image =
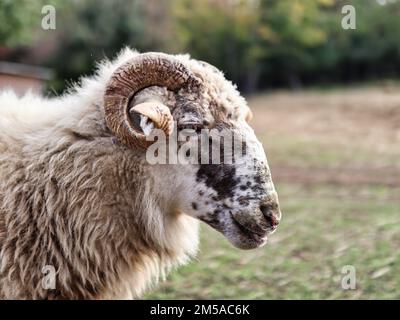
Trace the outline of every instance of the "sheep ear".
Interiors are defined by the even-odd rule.
[[[152,101],[138,104],[132,107],[129,111],[130,118],[133,125],[136,130],[141,131],[145,136],[149,135],[152,130],[156,128],[163,130],[167,136],[171,135],[173,131],[174,127],[174,123],[173,118],[168,107],[161,103]]]

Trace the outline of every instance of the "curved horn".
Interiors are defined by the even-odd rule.
[[[196,91],[200,88],[201,82],[194,74],[175,57],[161,53],[145,53],[138,55],[117,69],[113,74],[107,86],[104,98],[105,118],[107,125],[120,141],[130,147],[146,147],[152,142],[146,141],[145,135],[134,128],[130,119],[128,107],[134,95],[141,90],[151,86],[164,86],[169,90],[176,92],[182,88],[186,88],[192,91]],[[140,106],[141,112],[143,114],[143,106]],[[165,111],[166,107],[161,110]],[[143,115],[149,116],[147,113]]]
[[[145,116],[151,120],[152,120],[154,124],[157,128],[161,129],[165,132],[167,136],[171,135],[173,130],[174,126],[173,118],[168,107],[158,102],[144,102],[146,103],[141,103],[133,107],[129,111],[131,115],[135,113],[139,115]]]

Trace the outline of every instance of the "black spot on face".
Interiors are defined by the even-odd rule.
[[[214,214],[217,215],[221,213],[221,210],[217,209],[215,211],[214,209]]]
[[[191,204],[193,209],[196,210],[198,209],[198,207],[197,203],[193,202]]]
[[[202,195],[203,197],[204,193],[203,191],[199,191],[198,193],[201,197]]]
[[[235,188],[239,182],[239,180],[236,176],[236,168],[232,165],[223,165],[205,164],[200,166],[200,168],[197,173],[197,181],[203,181],[207,187],[214,189],[217,193],[217,200],[228,198],[233,196]]]
[[[263,182],[263,180],[261,176],[260,175],[256,175],[254,178],[254,181],[258,184],[262,184]]]

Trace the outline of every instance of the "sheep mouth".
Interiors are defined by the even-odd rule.
[[[258,229],[256,230],[244,224],[236,219],[234,215],[231,212],[230,214],[232,225],[237,233],[236,238],[237,236],[240,240],[239,246],[235,241],[234,245],[242,249],[251,249],[261,247],[267,243],[267,237],[270,232],[268,230],[264,230]]]
[[[224,223],[215,220],[201,219],[217,231],[223,234],[231,244],[237,248],[244,250],[248,250],[257,248],[261,247],[267,243],[267,237],[270,232],[269,230],[256,230],[235,219],[234,215],[229,211],[227,215],[225,216]]]
[[[231,211],[227,211],[225,217],[223,224],[219,219],[213,219],[201,218],[201,220],[210,226],[217,231],[223,234],[228,240],[232,245],[240,249],[246,250],[258,248],[264,246],[267,242],[267,236],[274,231],[270,229],[258,228],[253,226],[256,224],[246,224],[235,217],[235,215]]]

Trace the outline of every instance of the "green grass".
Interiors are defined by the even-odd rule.
[[[283,221],[267,246],[251,251],[242,251],[232,247],[223,236],[205,226],[202,228],[201,250],[197,260],[171,274],[166,281],[146,297],[154,299],[227,299],[231,298],[254,299],[307,299],[324,298],[329,299],[386,298],[391,299],[400,298],[400,253],[398,249],[400,245],[400,202],[396,198],[397,191],[381,187],[365,188],[338,193],[335,187],[319,186],[306,190],[301,186],[279,185],[278,189],[283,207]],[[356,268],[357,290],[345,290],[341,289],[342,269],[344,265],[352,265]],[[351,197],[341,195],[351,193]]]

